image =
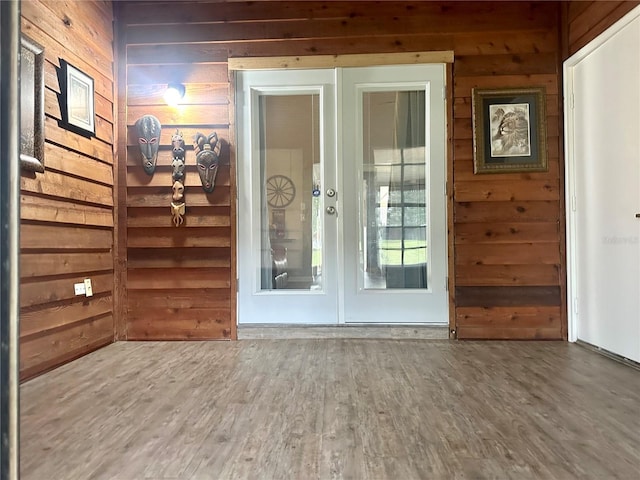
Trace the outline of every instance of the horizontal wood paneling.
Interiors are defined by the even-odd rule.
[[[21,379],[25,379],[56,367],[60,364],[77,358],[101,347],[113,342],[113,318],[110,314],[105,316],[93,317],[74,323],[41,335],[34,335],[21,338],[20,367]]]
[[[225,46],[215,47],[201,39],[194,43],[182,43],[180,38],[186,35],[202,37],[202,25],[184,24],[179,28],[158,27],[170,10],[193,10],[195,4],[185,3],[178,8],[153,6],[161,15],[136,17],[135,6],[127,3],[118,6],[121,32],[123,96],[123,141],[120,147],[123,153],[119,173],[123,187],[118,204],[127,213],[119,218],[122,240],[120,254],[127,258],[125,306],[122,310],[123,337],[131,339],[228,339],[235,336],[235,318],[231,318],[235,272],[235,260],[232,241],[235,222],[231,217],[231,205],[235,190],[235,172],[229,145],[231,121],[229,83],[227,64],[228,52]],[[196,133],[210,134],[215,131],[222,142],[221,161],[213,193],[204,192],[196,169],[193,142]],[[186,212],[183,225],[177,228],[173,224],[170,212],[171,195],[171,137],[177,130],[182,133],[185,144],[185,192]],[[162,125],[157,166],[153,176],[146,175],[141,168],[135,121],[146,113],[156,116]],[[186,86],[186,94],[179,107],[167,106],[163,98],[167,82],[178,81]],[[153,40],[158,28],[164,32],[160,43]],[[199,5],[205,16],[214,5]],[[150,14],[149,5],[142,7]]]
[[[78,273],[101,271],[110,271],[113,267],[113,259],[110,252],[93,252],[72,253],[33,253],[25,252],[20,255],[20,274],[23,279],[31,278],[40,276],[67,275]]]
[[[456,265],[456,286],[481,286],[494,285],[498,286],[511,285],[553,285],[559,282],[558,269],[556,265],[534,264],[511,264],[507,265]]]
[[[508,326],[492,324],[486,316],[477,316],[483,339],[496,332],[496,338],[530,338],[539,335],[557,339],[564,319],[559,300],[554,303],[560,317],[552,326],[544,325],[532,333],[531,320],[546,318],[546,301],[535,295],[508,293],[515,289],[560,292],[564,287],[560,223],[562,216],[561,120],[559,75],[560,9],[556,2],[312,2],[237,2],[209,4],[181,1],[179,9],[160,8],[148,2],[127,2],[118,10],[127,54],[125,65],[127,121],[126,173],[127,195],[119,201],[127,210],[129,274],[144,288],[143,269],[154,269],[158,289],[166,291],[181,281],[176,269],[189,271],[190,287],[199,288],[193,276],[207,248],[233,250],[235,218],[226,224],[223,217],[231,212],[234,195],[234,166],[229,149],[229,175],[221,171],[222,186],[209,196],[200,193],[193,170],[188,170],[186,198],[187,208],[185,236],[169,225],[170,182],[167,167],[170,162],[169,137],[176,127],[184,131],[187,145],[196,131],[227,128],[233,121],[230,87],[224,70],[227,57],[319,55],[454,50],[451,123],[453,228],[453,277],[461,292],[467,308],[483,309],[482,299],[464,293],[479,288],[502,289],[512,300],[502,307],[515,313],[525,299],[539,299],[538,303],[528,304],[527,322],[518,323],[519,316]],[[546,91],[549,172],[474,176],[471,106],[471,88],[504,88],[543,86]],[[154,113],[167,127],[163,129],[158,169],[153,179],[141,176],[133,123],[143,113]],[[190,316],[180,316],[186,323],[176,330],[174,323],[163,323],[159,316],[154,326],[138,314],[146,303],[140,301],[129,313],[128,330],[146,338],[165,338],[161,325],[166,325],[171,338],[179,331],[187,333]],[[160,96],[169,77],[186,83],[187,93],[182,111],[164,106]],[[232,129],[222,135],[225,140],[234,138]],[[453,330],[458,317],[454,308],[451,320]],[[187,148],[187,163],[193,163],[192,151]],[[154,251],[162,251],[164,255],[156,260]],[[463,339],[465,330],[458,330],[458,337]],[[233,278],[235,258],[231,253]],[[194,254],[185,256],[184,252],[193,249]]]
[[[230,310],[200,309],[194,309],[186,310],[146,308],[140,311],[129,311],[128,338],[132,340],[215,340],[231,338],[231,330],[228,325]]]
[[[559,251],[557,243],[551,242],[541,243],[501,244],[458,244],[456,247],[456,256],[458,265],[510,265],[510,262],[518,261],[528,264],[534,264],[555,265],[560,262]]]
[[[568,23],[567,27],[568,31],[569,54],[573,54],[607,29],[626,14],[640,4],[638,1],[591,1],[579,2],[574,0],[569,3],[568,10]]]
[[[230,253],[227,248],[220,248],[216,249],[204,247],[199,248],[195,247],[186,249],[177,252],[171,249],[161,249],[155,250],[152,258],[150,258],[145,248],[129,248],[127,261],[129,268],[209,268],[213,267],[217,268],[222,267],[231,268],[231,262]]]
[[[138,187],[131,187],[129,191],[127,207],[153,207],[164,208],[168,213],[172,195],[171,189],[172,181],[165,187],[150,187],[146,188]],[[191,207],[220,207],[229,206],[231,201],[231,188],[228,187],[222,186],[216,186],[214,192],[210,193],[204,192],[201,187],[197,188],[185,189],[185,197],[187,204],[187,210]],[[167,174],[168,178],[171,179],[171,175]],[[189,220],[185,216],[185,222]]]
[[[114,99],[112,14],[110,2],[50,2],[42,0],[21,1],[22,31],[45,48],[45,172],[36,174],[23,172],[21,179],[21,290],[20,369],[22,378],[31,377],[113,341],[113,214],[114,198],[113,187]],[[94,78],[96,137],[87,138],[62,128],[60,111],[58,73],[62,59]],[[86,277],[92,280],[94,297],[75,296],[73,284],[83,282]]]
[[[132,290],[128,295],[130,309],[143,309],[149,305],[153,305],[157,308],[171,308],[178,309],[201,308],[209,308],[219,310],[228,308],[231,299],[228,292],[220,289],[204,288],[197,289],[192,288],[188,289],[146,289]]]
[[[46,304],[62,302],[70,302],[76,298],[73,285],[76,283],[81,283],[88,275],[78,274],[73,275],[49,277],[38,277],[27,282],[24,279],[21,285],[20,307],[29,307],[42,306]],[[113,286],[113,274],[110,272],[100,273],[93,272],[89,277],[91,280],[93,293],[96,298],[92,297],[77,297],[89,302],[97,300],[98,295],[112,292]]]
[[[484,326],[472,327],[462,326],[458,328],[458,337],[471,340],[510,340],[514,339],[525,340],[561,340],[564,338],[560,327],[544,328],[536,328],[519,326],[510,328],[504,327]]]
[[[189,226],[194,227],[231,227],[231,222],[226,207],[195,207],[191,206],[189,209]],[[129,209],[127,217],[127,227],[173,227],[171,218],[167,216],[166,211],[161,209],[149,207],[149,208],[140,207]],[[182,252],[176,252],[175,254],[178,258]]]
[[[515,307],[484,307],[480,309],[476,307],[458,307],[456,313],[457,328],[462,331],[462,337],[476,339],[497,338],[509,339],[518,331],[518,337],[525,339],[561,339],[561,328],[562,316],[561,307],[557,306]]]
[[[111,207],[102,207],[91,205],[75,203],[72,201],[61,200],[22,192],[21,199],[21,216],[22,220],[36,220],[46,222],[52,222],[64,224],[72,224],[111,227],[113,226],[113,213]]]
[[[561,319],[561,307],[551,306],[549,307],[522,307],[515,309],[504,307],[487,307],[480,309],[465,307],[458,308],[456,313],[458,320],[458,326],[473,327],[491,325],[506,328],[516,328],[520,325],[529,328],[533,327],[546,328],[559,328]]]
[[[546,306],[562,306],[560,286],[508,286],[504,287],[500,286],[471,286],[469,287],[456,287],[455,294],[457,307],[494,307],[498,306],[509,307],[520,307],[525,306],[529,307]]]
[[[555,222],[559,221],[561,215],[559,201],[506,201],[498,202],[478,201],[476,202],[456,202],[454,206],[455,223],[481,222],[494,223],[504,223]]]
[[[465,222],[458,225],[456,231],[456,246],[462,245],[497,244],[510,244],[511,248],[523,250],[521,244],[540,242],[550,243],[557,242],[557,238],[559,234],[558,222],[549,223],[537,222],[518,222],[517,219],[511,222],[507,222],[497,223],[490,220],[485,222],[479,221],[471,223]],[[519,254],[513,258],[520,258]]]
[[[132,125],[127,128],[127,144],[129,148],[127,150],[127,165],[130,166],[140,164],[137,140],[137,134],[134,126]],[[165,126],[161,132],[160,141],[159,160],[168,159],[167,155],[171,149],[171,138],[174,134],[176,130],[176,126]],[[205,131],[203,127],[178,126],[180,134],[182,133],[185,143],[185,149],[188,153],[193,147],[193,141],[196,133],[210,133]],[[216,126],[216,131],[219,137],[223,135],[229,135],[229,126]],[[229,157],[223,154],[223,158],[220,159],[222,164],[229,163]],[[228,150],[229,146],[223,143],[222,151]],[[169,161],[166,165],[170,165]]]
[[[21,317],[21,337],[28,337],[34,335],[40,335],[45,332],[66,327],[75,323],[84,321],[90,318],[102,316],[112,313],[112,299],[110,295],[103,296],[98,296],[90,302],[82,301],[75,301],[71,303],[49,306],[43,309],[33,309],[25,310]]]

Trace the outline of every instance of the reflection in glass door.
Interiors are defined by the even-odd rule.
[[[386,92],[367,92],[363,94],[363,171],[362,186],[364,203],[360,221],[364,263],[364,289],[405,288],[427,288],[427,233],[428,207],[426,203],[425,100],[424,91],[390,91]]]
[[[346,323],[363,323],[444,324],[448,323],[447,264],[446,240],[447,236],[445,182],[446,177],[445,138],[444,65],[407,65],[401,66],[354,68],[344,69],[342,77],[342,163],[341,167],[343,184],[353,189],[353,194],[344,196],[342,212],[344,264],[344,280],[342,317]]]
[[[239,72],[237,88],[239,127],[238,158],[239,192],[238,211],[238,269],[239,273],[238,306],[239,323],[275,323],[334,324],[338,322],[337,241],[337,218],[325,213],[327,208],[335,208],[335,198],[328,197],[325,191],[336,186],[335,131],[335,74],[332,70],[308,71],[271,71]]]
[[[261,280],[261,290],[316,290],[322,288],[322,245],[323,241],[321,199],[319,195],[320,179],[319,110],[319,93],[291,95],[260,95],[259,100],[259,126],[260,177],[258,184],[261,189],[261,269],[263,273]]]

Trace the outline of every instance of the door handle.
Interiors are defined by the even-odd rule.
[[[326,209],[326,213],[332,215],[336,214],[336,210],[334,206],[328,206]]]
[[[636,218],[640,218],[640,213],[636,213],[635,216]]]

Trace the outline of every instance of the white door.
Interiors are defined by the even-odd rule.
[[[445,136],[444,65],[429,65],[353,68],[343,70],[341,91],[343,199],[342,215],[344,263],[343,316],[345,322],[408,323],[446,324],[448,320],[448,301],[446,287],[447,258],[446,245],[447,234],[445,182],[446,174]]]
[[[405,323],[446,324],[448,320],[446,284],[445,149],[444,66],[437,65],[359,68],[238,72],[237,90],[239,127],[238,152],[239,197],[238,202],[238,275],[238,323],[334,324],[341,323]]]
[[[573,99],[568,108],[568,141],[569,217],[569,308],[571,324],[570,340],[581,340],[640,363],[640,159],[638,155],[640,148],[640,8],[635,10],[635,20],[617,26],[613,32],[568,61],[567,79],[568,97]]]
[[[334,324],[338,322],[337,225],[335,217],[324,214],[326,207],[336,204],[325,191],[336,186],[335,95],[335,72],[331,70],[307,70],[303,71],[265,71],[237,72],[238,150],[238,313],[239,323],[273,323]]]

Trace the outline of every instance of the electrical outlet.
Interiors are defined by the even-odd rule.
[[[91,281],[90,279],[85,279],[84,281],[85,291],[85,295],[88,297],[93,296],[92,286]]]
[[[74,289],[75,295],[85,295],[85,284],[83,283],[77,283],[75,284],[74,285]]]

